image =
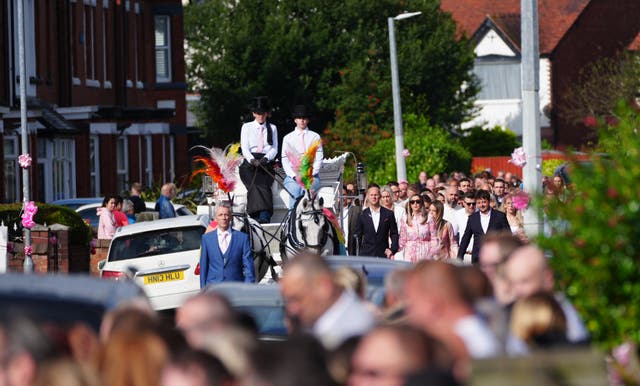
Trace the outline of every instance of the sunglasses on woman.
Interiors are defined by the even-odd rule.
[[[409,201],[411,205],[416,204],[422,204],[423,201],[421,200],[411,200]]]

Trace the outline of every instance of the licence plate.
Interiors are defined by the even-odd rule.
[[[175,271],[171,272],[167,272],[156,274],[144,276],[144,284],[146,285],[157,284],[166,282],[184,280],[184,271]]]

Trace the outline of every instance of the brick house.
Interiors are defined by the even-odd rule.
[[[637,49],[640,30],[640,3],[636,0],[538,0],[540,67],[540,120],[542,137],[559,148],[570,146],[579,148],[593,138],[588,128],[581,124],[563,119],[563,103],[570,88],[578,82],[580,70],[598,58],[613,56],[624,49]],[[477,102],[481,110],[480,115],[467,125],[481,125],[491,127],[497,124],[508,127],[518,135],[522,133],[522,112],[520,87],[520,0],[441,0],[441,9],[450,13],[458,25],[459,32],[471,37],[475,45],[476,61],[474,71],[484,85]]]
[[[43,202],[72,197],[97,196],[128,190],[130,182],[139,181],[146,186],[180,179],[189,173],[188,144],[186,126],[186,89],[183,38],[183,16],[181,0],[58,0],[54,1],[24,0],[25,39],[28,111],[29,151],[33,159],[30,187],[32,199]],[[21,199],[21,174],[16,158],[21,152],[17,16],[17,0],[8,0],[0,9],[0,135],[3,143],[0,153],[3,164],[0,175],[5,187],[0,193],[0,202],[15,202]]]

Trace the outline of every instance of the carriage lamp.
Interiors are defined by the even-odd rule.
[[[210,197],[214,195],[216,187],[214,183],[212,178],[208,175],[204,174],[202,177],[202,190],[206,197]]]
[[[359,194],[364,194],[366,190],[368,184],[368,180],[365,168],[365,166],[362,162],[358,162],[356,166],[356,182]]]

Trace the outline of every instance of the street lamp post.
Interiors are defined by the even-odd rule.
[[[397,173],[397,181],[406,180],[406,166],[403,154],[404,146],[404,138],[402,116],[400,96],[399,77],[397,61],[396,44],[394,26],[394,21],[408,18],[419,15],[423,12],[413,12],[411,13],[404,13],[396,16],[388,18],[390,53],[390,59],[392,83],[392,90],[394,117],[395,150]]]

